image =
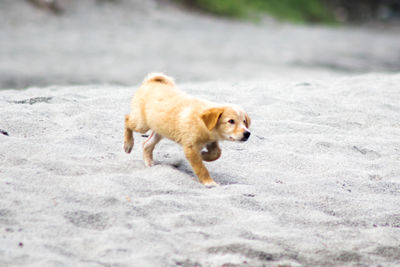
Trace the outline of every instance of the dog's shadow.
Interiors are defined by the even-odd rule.
[[[191,176],[195,176],[195,175],[192,170],[190,166],[183,160],[178,160],[173,162],[167,163],[167,164],[180,171],[186,174]]]
[[[165,165],[170,166],[179,171],[185,174],[190,176],[194,180],[198,181],[198,180],[191,167],[185,160],[181,159],[181,160],[172,161],[168,162],[156,162],[157,165]],[[230,176],[225,173],[210,172],[210,176],[220,185],[225,186],[223,185],[228,185],[239,184],[239,182],[234,177]]]

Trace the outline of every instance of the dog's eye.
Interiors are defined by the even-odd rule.
[[[231,118],[228,122],[231,124],[234,124],[236,122],[232,119]]]

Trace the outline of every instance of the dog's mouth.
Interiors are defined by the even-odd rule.
[[[235,141],[244,142],[248,140],[248,137],[243,137],[240,139],[235,138],[231,136],[228,136],[228,140],[231,141]]]
[[[242,138],[238,141],[245,142],[248,140],[248,137],[244,137]]]
[[[225,140],[234,141],[244,142],[248,140],[250,136],[251,135],[249,131],[247,131],[242,134],[243,135],[238,136],[226,134],[224,135],[225,139]]]

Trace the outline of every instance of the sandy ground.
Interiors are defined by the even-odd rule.
[[[9,135],[0,134],[0,231],[0,266],[215,266],[279,266],[344,266],[396,266],[400,260],[400,186],[399,91],[400,75],[371,75],[350,78],[315,80],[305,79],[297,83],[278,81],[266,83],[188,83],[181,86],[189,93],[215,101],[241,103],[253,119],[252,136],[248,142],[241,144],[224,142],[222,159],[207,165],[213,178],[222,185],[208,190],[197,182],[180,148],[170,141],[162,141],[155,151],[156,166],[146,169],[141,159],[141,138],[138,134],[132,155],[125,154],[122,149],[123,116],[128,110],[130,96],[135,89],[130,87],[62,87],[32,88],[23,92],[12,90],[3,91],[0,96],[1,126]]]
[[[156,1],[118,1],[119,5],[97,4],[94,9],[94,1],[70,1],[63,16],[57,17],[33,9],[21,1],[1,0],[0,5],[0,154],[0,266],[316,266],[398,266],[400,262],[400,73],[400,36],[396,29],[346,28],[329,28],[317,26],[296,26],[267,21],[259,25],[217,19],[197,14],[190,14]],[[206,166],[220,186],[208,189],[198,183],[179,146],[165,139],[155,150],[156,166],[146,169],[141,158],[141,138],[138,134],[133,152],[128,155],[123,152],[123,117],[129,110],[129,100],[141,80],[149,71],[162,71],[176,78],[180,87],[188,93],[214,101],[241,104],[252,117],[252,135],[247,143],[222,143],[222,158]]]

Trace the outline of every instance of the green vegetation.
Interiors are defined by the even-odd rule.
[[[334,23],[334,17],[324,4],[322,0],[176,0],[192,7],[201,9],[201,10],[215,14],[235,18],[242,18],[256,20],[260,18],[262,14],[266,13],[280,20],[285,20],[297,23],[315,22],[324,23]]]

